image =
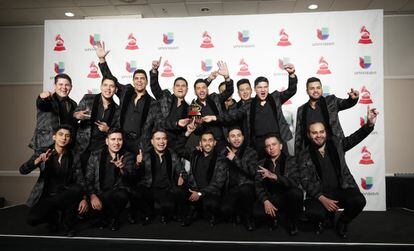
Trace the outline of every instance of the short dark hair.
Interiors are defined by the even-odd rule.
[[[310,77],[312,78],[308,78],[306,82],[306,89],[308,88],[309,84],[310,83],[315,82],[319,82],[321,85],[322,86],[321,80],[320,79],[315,77]]]
[[[250,81],[248,79],[244,78],[242,79],[241,79],[237,82],[236,86],[237,84],[237,89],[239,90],[240,85],[245,84],[249,84],[247,85],[251,86]]]
[[[276,138],[279,143],[282,144],[282,141],[280,135],[276,133],[269,133],[265,135],[265,137],[264,141],[265,141],[270,138]]]
[[[220,87],[227,84],[225,83],[227,82],[221,82],[218,87],[219,91],[220,89]]]
[[[166,129],[165,129],[161,127],[157,127],[153,128],[151,136],[152,139],[155,134],[156,133],[160,132],[164,133],[167,137],[168,139],[168,135]]]
[[[197,84],[202,83],[203,83],[208,86],[205,80],[200,78],[196,80],[194,84],[194,89],[195,89]]]
[[[72,137],[72,135],[73,127],[71,125],[67,124],[61,124],[57,126],[56,126],[53,131],[54,136],[59,130],[64,129],[69,131]]]
[[[141,69],[136,69],[138,70],[135,70],[133,74],[133,78],[134,78],[136,74],[143,74],[144,75],[146,80],[148,80],[147,73],[146,74],[145,70]]]
[[[200,141],[203,135],[205,135],[209,134],[212,135],[215,140],[216,140],[214,134],[211,130],[203,130],[200,135]]]
[[[327,129],[327,127],[325,123],[321,121],[316,121],[316,120],[314,121],[310,121],[310,123],[309,123],[307,128],[307,132],[309,132],[311,126],[318,123],[322,124],[324,127],[326,131]]]
[[[240,126],[236,125],[234,125],[229,128],[228,129],[228,133],[229,135],[231,131],[234,130],[240,130],[243,135],[244,135],[243,132],[243,131]]]
[[[65,74],[66,73],[62,73],[57,75],[54,77],[54,84],[57,84],[59,78],[60,79],[64,79],[68,80],[71,85],[72,85],[72,80],[69,75]]]
[[[104,76],[101,81],[101,85],[105,80],[111,80],[112,81],[116,84],[118,81],[116,77],[112,76]]]
[[[112,129],[111,127],[107,133],[107,137],[108,137],[112,134],[116,133],[120,133],[122,136],[123,139],[124,137],[124,133],[122,129],[121,128],[113,127]]]
[[[177,81],[181,80],[185,82],[186,86],[188,86],[188,83],[186,79],[182,77],[177,77],[174,81],[174,85],[175,85]]]
[[[265,82],[269,84],[269,82],[267,78],[262,76],[259,77],[258,76],[254,82],[254,86],[256,87],[260,82]]]

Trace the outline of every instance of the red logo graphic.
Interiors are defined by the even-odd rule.
[[[202,36],[203,38],[202,44],[199,46],[202,48],[213,48],[214,46],[211,40],[211,36],[209,35],[207,31],[205,31]]]
[[[240,64],[239,62],[240,68],[240,69],[238,73],[236,74],[239,76],[247,76],[251,75],[250,70],[249,72],[248,64],[243,60],[245,59],[241,59]]]
[[[290,46],[291,44],[289,40],[289,35],[286,33],[284,29],[281,29],[279,33],[280,39],[278,43],[277,42],[277,46]]]
[[[327,74],[331,74],[331,70],[330,72],[328,65],[329,66],[328,62],[326,61],[324,57],[321,57],[319,61],[319,68],[317,72],[317,74],[325,75]]]
[[[359,164],[367,165],[371,164],[375,163],[374,162],[371,157],[371,152],[366,148],[368,147],[364,146],[361,151],[362,155],[362,157],[360,161],[359,160]]]
[[[91,61],[93,62],[91,62],[89,67],[90,71],[87,77],[88,78],[100,78],[100,76],[98,72],[98,68],[95,63],[96,62]]]
[[[136,43],[137,41],[135,37],[134,37],[132,33],[130,35],[129,33],[128,40],[128,45],[124,48],[127,50],[135,50],[139,49]]]
[[[370,32],[365,28],[367,27],[363,26],[360,31],[361,35],[360,39],[358,43],[363,44],[371,44],[373,43],[371,39],[370,38]]]
[[[372,104],[373,102],[371,98],[371,94],[368,89],[364,86],[363,86],[361,90],[361,97],[359,101],[359,103],[364,104]]]
[[[169,60],[166,60],[163,65],[164,69],[162,74],[160,75],[163,77],[173,77],[174,75],[174,73],[172,71],[172,65],[167,61]]]
[[[55,38],[56,44],[54,48],[54,51],[62,51],[66,50],[65,46],[64,45],[64,41],[59,33]]]

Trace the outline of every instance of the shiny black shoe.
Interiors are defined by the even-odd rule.
[[[290,236],[294,236],[298,234],[299,231],[298,230],[297,224],[295,223],[291,223],[293,222],[289,223],[288,228],[288,233]]]
[[[318,235],[322,234],[324,230],[324,224],[322,222],[318,222],[316,226],[316,227],[315,233]]]
[[[217,220],[215,216],[214,215],[210,217],[209,221],[209,225],[212,227],[213,227],[217,224]]]
[[[161,216],[160,221],[161,224],[167,224],[168,222],[167,217],[165,216]]]
[[[338,220],[338,222],[336,226],[336,232],[340,238],[341,237],[342,239],[346,239],[348,238],[347,233],[347,228],[348,224],[343,222],[340,220]]]
[[[142,226],[145,226],[150,224],[151,220],[149,216],[146,216],[142,218],[141,223]]]
[[[255,228],[253,220],[249,218],[247,218],[246,221],[246,227],[247,231],[253,231]]]
[[[131,224],[136,224],[137,220],[137,216],[133,214],[128,214],[128,222]]]
[[[271,219],[269,226],[269,231],[273,231],[277,229],[279,225],[278,222],[278,220],[276,219]]]
[[[181,226],[184,227],[190,226],[192,222],[192,220],[191,216],[185,216],[184,218],[183,216],[183,221],[181,222]]]
[[[119,219],[113,218],[111,221],[110,227],[111,231],[115,231],[119,230],[120,222],[119,224]]]
[[[76,231],[74,229],[70,229],[69,231],[68,229],[66,236],[69,237],[74,237],[76,235]]]

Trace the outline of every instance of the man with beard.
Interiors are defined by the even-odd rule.
[[[137,179],[131,193],[131,212],[132,218],[135,218],[138,210],[142,212],[142,223],[145,225],[149,223],[153,208],[154,202],[160,206],[161,214],[161,223],[166,224],[173,214],[178,211],[180,216],[184,216],[182,226],[188,226],[190,223],[189,213],[186,201],[187,192],[184,183],[187,178],[187,174],[177,154],[171,149],[167,147],[167,134],[164,129],[158,128],[152,133],[151,144],[153,146],[144,152],[140,151],[138,161],[138,165],[135,170]]]
[[[128,202],[128,187],[125,181],[126,177],[131,177],[134,167],[134,155],[122,149],[123,143],[123,134],[121,130],[117,128],[111,128],[108,132],[105,142],[108,147],[92,152],[89,159],[85,176],[92,209],[99,219],[99,227],[105,227],[109,219],[111,231],[115,231],[119,229],[119,218],[122,211]]]
[[[208,120],[217,121],[227,124],[236,123],[241,120],[242,121],[246,143],[257,151],[259,158],[263,158],[265,156],[264,145],[264,139],[267,134],[272,133],[280,135],[283,144],[293,138],[292,134],[282,112],[282,104],[291,98],[296,93],[297,87],[297,78],[295,74],[295,67],[291,64],[286,64],[285,69],[289,75],[289,87],[284,91],[280,92],[276,90],[269,95],[269,82],[267,78],[263,77],[258,77],[254,82],[255,87],[256,97],[249,102],[246,97],[245,104],[238,109],[223,114],[223,116],[219,117],[210,116]],[[282,150],[288,153],[287,146]]]
[[[244,137],[240,128],[238,127],[234,127],[229,130],[228,138],[227,138],[229,145],[219,156],[217,163],[217,168],[225,170],[226,176],[225,185],[222,198],[221,211],[225,218],[233,218],[236,214],[240,214],[243,218],[247,231],[254,231],[253,212],[253,208],[255,200],[255,192],[254,181],[257,170],[257,152],[244,144]]]
[[[199,135],[203,130],[208,130],[214,133],[214,137],[217,141],[217,146],[218,150],[223,149],[225,145],[225,132],[223,126],[223,124],[212,120],[212,118],[220,117],[224,113],[222,105],[234,92],[233,81],[229,76],[229,72],[226,63],[219,61],[218,64],[219,69],[217,73],[225,78],[225,90],[219,94],[215,93],[209,94],[208,90],[209,80],[197,79],[194,84],[195,93],[197,97],[196,103],[201,107],[201,115],[203,118],[203,122],[200,127],[199,126],[194,134]]]
[[[76,121],[73,117],[73,113],[76,107],[77,103],[68,97],[72,88],[72,79],[66,74],[57,74],[54,79],[54,92],[44,91],[38,97],[36,101],[37,112],[36,129],[29,145],[35,152],[39,154],[46,151],[46,149],[54,143],[53,136],[54,132],[54,128],[62,124],[70,125],[74,129],[73,140],[70,142],[74,143],[74,137],[76,130]]]
[[[306,135],[309,123],[318,121],[323,123],[328,126],[326,129],[329,134],[337,136],[339,138],[345,138],[339,119],[337,112],[348,109],[354,106],[358,102],[359,92],[353,89],[347,94],[349,95],[348,99],[343,99],[339,98],[334,95],[330,95],[323,97],[322,85],[320,79],[313,77],[307,80],[306,85],[306,90],[309,97],[309,101],[298,108],[297,113],[295,141],[295,154],[298,154],[310,143]]]
[[[279,212],[284,212],[288,219],[287,230],[290,235],[296,235],[298,232],[297,224],[298,218],[303,208],[303,192],[297,187],[300,180],[299,174],[295,158],[286,154],[282,150],[283,146],[278,136],[274,134],[269,134],[265,139],[265,144],[266,158],[259,161],[259,169],[256,175],[255,183],[256,187],[256,192],[259,202],[261,203],[265,213],[269,218],[271,230],[276,229],[278,225],[279,216]]]
[[[102,93],[98,94],[85,94],[75,111],[73,116],[80,121],[76,137],[77,137],[75,148],[76,152],[81,156],[82,170],[85,170],[91,152],[99,150],[106,146],[105,141],[109,129],[117,126],[119,115],[118,105],[114,102],[113,97],[116,91],[116,87],[117,79],[113,78],[107,78],[103,77],[100,88]]]
[[[68,236],[73,236],[75,233],[74,226],[76,222],[76,215],[85,213],[88,209],[88,204],[86,199],[82,199],[85,186],[84,177],[72,153],[68,148],[72,137],[72,128],[68,125],[60,125],[55,130],[52,139],[55,143],[45,152],[40,154],[36,153],[25,163],[20,168],[20,173],[25,175],[30,173],[39,167],[40,174],[38,179],[27,202],[27,206],[31,207],[27,219],[28,224],[34,226],[48,221],[51,230],[57,230],[59,214],[59,212],[63,212],[64,218],[63,222],[68,231]]]
[[[188,198],[189,203],[195,208],[196,215],[201,215],[204,211],[209,217],[209,222],[210,226],[214,226],[217,222],[217,217],[220,210],[220,202],[221,190],[226,178],[226,174],[224,169],[220,168],[216,165],[217,155],[218,155],[215,147],[216,141],[212,132],[210,131],[205,131],[200,135],[199,146],[200,150],[192,148],[185,148],[186,141],[179,142],[179,154],[184,158],[190,162],[190,168],[188,176],[189,197]],[[187,126],[187,130],[184,136],[189,137],[196,128],[194,121]]]
[[[156,124],[160,122],[160,116],[161,114],[159,105],[156,100],[151,97],[146,90],[147,82],[147,75],[145,71],[141,69],[136,69],[133,74],[133,84],[123,85],[117,82],[117,90],[116,94],[120,100],[120,111],[119,120],[120,128],[125,132],[124,148],[129,151],[137,155],[140,148],[147,149],[150,147],[150,141],[152,129]],[[106,77],[113,77],[106,61],[106,57],[109,52],[105,50],[105,45],[98,42],[95,47],[97,57],[99,58],[99,66],[103,76]]]
[[[317,233],[323,231],[324,223],[327,218],[334,219],[335,213],[340,208],[345,208],[340,215],[336,225],[336,231],[339,236],[343,238],[347,238],[347,226],[364,208],[366,201],[352,175],[345,160],[345,153],[358,144],[373,131],[378,112],[368,106],[367,117],[368,122],[354,133],[347,137],[343,138],[339,138],[335,135],[329,135],[324,124],[321,122],[309,123],[308,136],[310,143],[300,156],[298,161],[301,173],[301,182],[303,187],[306,192],[305,211],[310,220],[317,223]]]

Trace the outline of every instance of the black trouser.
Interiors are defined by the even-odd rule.
[[[347,189],[339,189],[335,191],[329,193],[323,194],[330,199],[339,201],[338,206],[344,209],[339,218],[342,222],[346,223],[350,222],[361,213],[366,204],[366,200],[358,188],[351,188]],[[331,214],[322,204],[319,200],[313,198],[305,200],[305,210],[306,214],[311,221],[318,222],[322,222]]]
[[[213,194],[209,193],[205,193],[204,195],[200,197],[198,201],[192,202],[190,202],[191,205],[195,207],[195,209],[199,212],[204,212],[208,214],[210,216],[218,216],[220,211],[220,196],[218,195]],[[189,196],[187,199],[188,200]]]
[[[148,217],[152,215],[153,214],[154,200],[153,194],[151,188],[150,188],[143,186],[138,186],[133,188],[132,187],[130,194],[130,212],[131,216],[135,217],[138,211],[140,212],[143,217]]]
[[[221,210],[222,213],[225,218],[229,218],[235,215],[236,212],[241,214],[243,216],[248,218],[252,217],[255,198],[255,189],[253,184],[243,184],[245,185],[238,186],[230,189],[226,191],[222,199]]]
[[[295,223],[298,219],[303,210],[303,193],[301,189],[294,187],[286,189],[274,191],[274,193],[269,196],[269,200],[278,210],[276,213],[276,219],[281,211],[285,213],[289,221]],[[264,204],[262,202],[260,206],[261,210],[261,216],[265,216],[271,218],[269,215],[265,214],[264,208]]]
[[[64,215],[64,222],[66,226],[70,228],[76,223],[76,219],[77,211],[79,203],[82,199],[82,190],[79,185],[73,184],[63,191],[56,194],[50,195],[42,195],[38,202],[31,208],[28,214],[27,219],[27,224],[34,226],[47,222],[52,223],[57,220],[58,211],[62,211]]]
[[[172,214],[176,211],[182,215],[189,215],[189,206],[187,202],[188,194],[189,193],[185,186],[179,186],[181,187],[159,188],[152,188],[152,192],[154,200],[160,207],[161,213],[164,216],[168,216]]]
[[[128,202],[128,194],[126,190],[122,188],[117,188],[113,189],[104,191],[97,195],[100,200],[101,200],[102,204],[102,211],[98,213],[97,211],[93,212],[104,218],[108,218],[113,219],[113,218],[118,219],[120,215],[127,204]]]

